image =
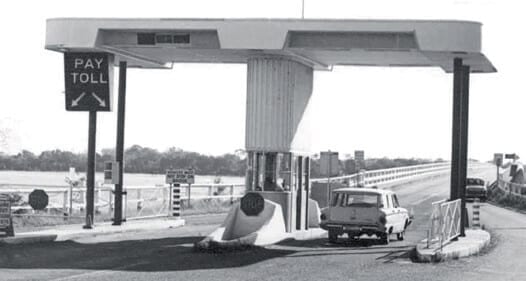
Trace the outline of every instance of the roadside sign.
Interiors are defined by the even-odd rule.
[[[113,161],[106,161],[104,164],[104,183],[107,184],[119,184],[119,179],[118,175],[119,171],[119,162]]]
[[[355,161],[364,161],[365,159],[364,155],[364,151],[362,150],[355,150],[354,153],[354,157]]]
[[[71,111],[111,111],[112,105],[112,88],[113,68],[110,61],[111,59],[110,54],[101,52],[67,52],[64,53],[65,71],[65,90],[66,110]]]
[[[501,166],[503,161],[503,154],[501,153],[494,153],[494,159],[493,161],[496,166]]]
[[[29,196],[28,200],[31,207],[35,210],[44,210],[47,206],[49,202],[49,198],[45,191],[41,189],[34,189],[29,195]]]
[[[256,216],[260,214],[264,209],[264,199],[259,193],[251,192],[245,195],[241,198],[240,207],[244,214],[248,216]]]
[[[355,171],[357,174],[361,169],[365,168],[365,155],[363,150],[355,150],[354,153]]]
[[[325,152],[321,152],[320,155],[320,174],[322,175],[329,176],[333,176],[338,174],[339,172],[339,165],[338,152],[334,152],[329,151]]]
[[[11,224],[11,205],[9,196],[5,194],[0,194],[0,227],[1,229],[5,229],[10,228]]]
[[[195,181],[195,170],[193,169],[171,169],[166,171],[166,175],[165,182],[168,184],[193,184]]]

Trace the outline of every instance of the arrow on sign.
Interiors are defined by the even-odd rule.
[[[74,107],[78,106],[79,101],[84,97],[86,93],[84,92],[82,92],[80,96],[76,99],[72,100],[72,102],[71,106]]]
[[[98,101],[100,106],[103,107],[105,107],[106,106],[105,101],[105,100],[100,98],[93,92],[92,91],[92,96]]]

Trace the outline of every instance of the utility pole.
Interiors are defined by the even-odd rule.
[[[117,130],[116,155],[116,163],[117,161],[119,166],[118,177],[118,182],[115,186],[115,199],[114,220],[113,225],[121,225],[123,218],[122,213],[123,193],[123,178],[124,164],[123,160],[124,152],[125,112],[126,89],[127,61],[120,61],[119,66],[119,77],[118,100]]]

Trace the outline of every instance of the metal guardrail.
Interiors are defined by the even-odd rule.
[[[346,182],[350,187],[363,186],[369,186],[392,183],[399,181],[406,180],[419,177],[445,173],[449,172],[450,166],[450,162],[444,162],[438,163],[417,165],[376,170],[367,171],[350,175],[329,178],[331,182]],[[328,179],[326,178],[319,178],[317,179],[312,179],[311,182],[318,183],[326,183]]]
[[[427,248],[436,246],[441,249],[447,243],[460,235],[461,213],[461,198],[456,200],[450,201],[443,200],[432,203],[431,225],[427,236]]]
[[[503,191],[507,193],[526,198],[526,184],[521,184],[513,183],[503,180],[499,175],[499,179],[497,181],[497,187]]]

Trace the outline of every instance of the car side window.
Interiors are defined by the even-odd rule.
[[[331,206],[337,206],[338,204],[339,198],[340,200],[341,194],[339,193],[334,193],[334,194],[331,199],[332,199]]]
[[[340,207],[345,207],[346,205],[348,195],[343,193],[341,195],[340,205],[339,203]]]
[[[394,208],[396,208],[400,207],[398,200],[396,195],[393,195],[393,198]]]

